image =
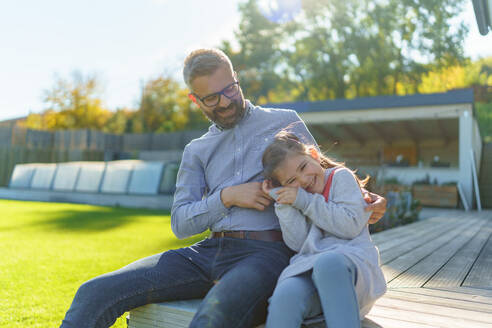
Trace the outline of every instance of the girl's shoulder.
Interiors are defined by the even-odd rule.
[[[339,186],[342,185],[348,186],[352,185],[356,185],[359,186],[359,184],[355,175],[353,171],[348,168],[344,167],[337,167],[329,170],[331,171],[326,173],[329,174],[333,172],[332,184],[335,184]]]
[[[336,177],[338,179],[344,179],[355,178],[354,174],[351,170],[346,167],[342,166],[339,166],[335,167],[327,169],[325,175],[329,176],[329,175],[333,174],[334,178]]]

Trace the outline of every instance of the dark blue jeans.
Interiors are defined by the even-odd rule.
[[[226,238],[204,239],[189,247],[169,251],[142,259],[113,272],[92,279],[81,285],[62,323],[61,328],[109,327],[125,312],[145,304],[176,300],[183,300],[197,298],[204,298],[189,327],[251,327],[265,321],[267,301],[274,289],[278,276],[288,263],[292,253],[283,242],[272,242]]]

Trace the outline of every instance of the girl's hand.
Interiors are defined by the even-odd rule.
[[[297,196],[298,188],[299,187],[282,187],[281,189],[277,191],[278,199],[277,197],[277,202],[281,204],[285,204],[292,205],[295,201]]]

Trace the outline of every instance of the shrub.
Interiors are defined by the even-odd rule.
[[[418,219],[421,208],[420,203],[418,200],[413,199],[411,192],[404,191],[402,192],[389,192],[385,195],[388,202],[387,210],[384,216],[375,224],[369,226],[371,233],[378,232],[398,226],[408,224],[417,221]]]

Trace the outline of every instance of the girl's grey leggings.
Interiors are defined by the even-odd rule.
[[[315,263],[313,269],[297,276],[286,278],[277,285],[272,296],[269,300],[268,314],[266,328],[276,328],[301,327],[302,320],[324,313],[326,327],[333,328],[360,328],[359,308],[354,288],[357,277],[356,267],[350,259],[340,253],[328,252],[319,257]]]

